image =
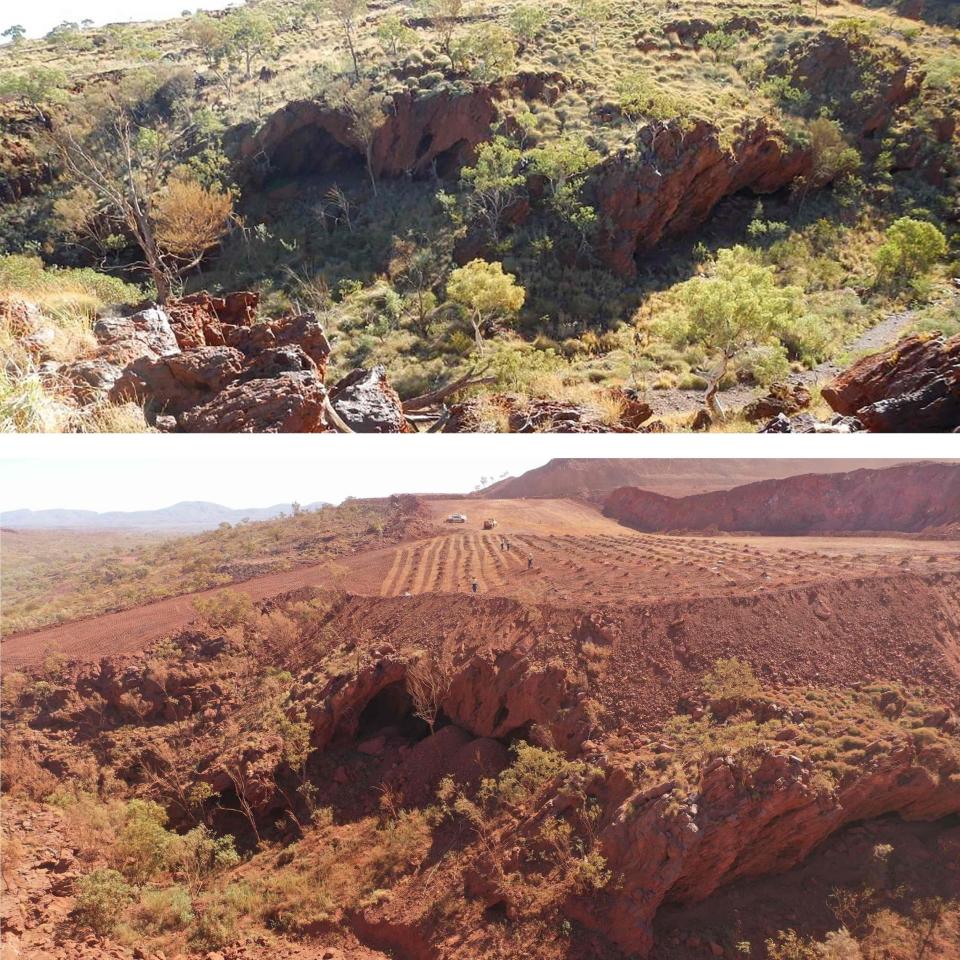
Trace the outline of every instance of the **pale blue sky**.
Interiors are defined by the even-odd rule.
[[[405,437],[163,436],[62,436],[55,439],[4,436],[0,438],[2,481],[0,488],[0,510],[64,508],[104,511],[160,508],[182,500],[206,500],[237,508],[264,506],[282,502],[340,501],[347,496],[377,496],[406,492],[470,492],[482,478],[526,471],[557,455],[556,444],[508,443],[501,453],[489,454],[484,443],[450,443],[451,437]]]
[[[62,21],[82,22],[85,18],[92,20],[99,26],[107,23],[167,19],[180,16],[183,10],[218,9],[238,4],[238,0],[126,0],[33,0],[33,3],[4,3],[0,11],[0,32],[10,25],[19,24],[26,28],[29,37],[40,37]]]
[[[283,502],[339,501],[346,496],[378,496],[404,492],[470,492],[483,476],[516,475],[559,457],[679,457],[942,458],[945,452],[942,437],[918,435],[734,435],[730,434],[592,435],[567,436],[551,434],[514,435],[466,434],[437,436],[193,435],[4,435],[0,436],[0,510],[66,508],[106,511],[160,508],[182,500],[208,500],[239,509]]]

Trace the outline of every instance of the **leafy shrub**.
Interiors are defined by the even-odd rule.
[[[130,800],[125,809],[123,825],[117,838],[114,855],[121,872],[129,880],[141,884],[153,878],[166,864],[168,846],[174,835],[165,829],[167,815],[161,806],[154,801]]]
[[[235,590],[222,590],[208,597],[197,597],[192,604],[202,619],[213,628],[221,630],[243,625],[251,621],[254,611],[253,602],[247,595]]]
[[[210,877],[220,870],[229,868],[238,864],[241,859],[235,848],[233,836],[229,835],[218,837],[205,825],[199,825],[184,835],[172,838],[167,853],[167,861],[176,875],[182,877],[192,890],[199,891]]]
[[[79,921],[100,935],[107,935],[116,928],[124,911],[134,899],[134,890],[117,870],[110,869],[98,869],[78,880],[74,912]]]
[[[946,238],[936,226],[928,222],[908,217],[903,217],[894,221],[885,232],[885,241],[876,253],[875,260],[878,269],[877,282],[895,284],[914,279],[928,271],[937,260],[944,256],[947,250]]]
[[[181,885],[155,890],[144,890],[134,911],[133,923],[137,929],[150,935],[156,935],[182,929],[193,923],[195,916],[189,892]]]

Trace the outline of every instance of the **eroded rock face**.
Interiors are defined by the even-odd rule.
[[[832,409],[843,415],[854,416],[871,432],[951,432],[960,427],[960,334],[949,339],[939,335],[920,334],[905,338],[889,348],[861,359],[822,390],[822,395]]]
[[[810,116],[816,116],[822,107],[828,107],[846,130],[858,138],[871,134],[887,125],[896,109],[907,102],[919,92],[922,75],[911,75],[909,60],[892,47],[884,47],[881,54],[867,41],[850,36],[841,36],[825,31],[808,40],[792,45],[785,56],[773,64],[771,73],[789,78],[792,86],[810,96],[806,109]]]
[[[467,160],[473,148],[490,137],[490,128],[496,114],[491,88],[478,87],[467,93],[444,92],[430,97],[417,97],[410,93],[399,95],[392,100],[386,120],[376,133],[371,152],[371,163],[376,176],[420,175],[428,172],[434,162],[445,164],[454,170]],[[274,114],[258,132],[241,146],[240,159],[251,165],[253,179],[262,182],[273,176],[300,176],[327,172],[342,164],[364,163],[365,148],[353,129],[352,121],[347,114],[315,101],[293,101]],[[252,167],[257,157],[267,159],[261,166]]]
[[[600,231],[596,251],[611,268],[625,277],[636,273],[635,254],[653,249],[663,238],[685,234],[705,221],[716,204],[725,196],[748,188],[757,194],[776,191],[810,170],[811,158],[808,151],[788,144],[783,136],[761,120],[740,129],[738,138],[729,150],[721,146],[719,129],[704,119],[690,122],[675,120],[668,123],[652,122],[638,133],[636,156],[621,155],[605,161],[594,182],[594,198],[602,221],[612,225]]]
[[[625,951],[645,954],[653,947],[652,920],[664,900],[682,903],[703,900],[719,887],[737,879],[784,871],[801,862],[811,850],[839,828],[853,821],[895,813],[906,819],[936,819],[960,810],[960,785],[941,774],[957,763],[940,750],[926,751],[905,737],[877,752],[863,771],[833,794],[825,794],[813,780],[813,765],[788,751],[767,751],[749,767],[731,757],[717,758],[704,765],[699,788],[681,804],[666,799],[673,786],[669,783],[628,794],[611,812],[599,840],[609,865],[623,881],[611,893],[607,910],[576,899],[569,905],[577,918],[589,928],[604,932]]]
[[[370,153],[371,166],[378,177],[423,176],[435,167],[441,176],[454,173],[471,158],[477,145],[489,139],[497,113],[496,101],[507,94],[549,101],[567,82],[561,74],[522,73],[497,84],[469,84],[464,81],[457,90],[445,90],[425,96],[407,92],[395,95],[384,104],[385,120],[375,134]],[[253,181],[261,183],[275,176],[295,176],[323,174],[346,162],[352,165],[365,163],[366,150],[346,112],[317,101],[305,100],[291,102],[271,116],[254,135],[241,143],[239,153]]]

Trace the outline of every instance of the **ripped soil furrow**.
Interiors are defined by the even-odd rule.
[[[431,589],[436,575],[436,556],[440,547],[440,541],[436,539],[427,546],[420,559],[411,590],[414,593],[422,593]]]
[[[395,584],[403,567],[404,558],[408,549],[404,547],[396,551],[392,562],[386,577],[381,585],[380,596],[393,596],[395,589]]]

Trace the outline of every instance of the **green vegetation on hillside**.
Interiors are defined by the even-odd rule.
[[[221,525],[219,529],[205,533],[159,539],[148,535],[114,534],[73,536],[29,531],[4,535],[2,632],[9,633],[124,608],[167,597],[234,583],[267,573],[284,571],[404,537],[408,522],[416,518],[407,498],[385,501],[348,500],[342,504],[265,521]],[[50,536],[61,537],[64,546],[51,561]]]
[[[941,304],[957,250],[952,215],[958,196],[955,135],[957,58],[949,53],[950,27],[936,18],[908,21],[885,6],[836,5],[788,8],[768,0],[736,4],[674,4],[669,11],[643,3],[426,0],[418,7],[371,8],[362,0],[259,0],[231,13],[194,15],[163,23],[95,28],[67,24],[40,41],[19,39],[0,49],[0,95],[6,120],[0,164],[0,253],[36,254],[52,264],[92,267],[140,284],[145,296],[180,290],[256,288],[273,314],[300,306],[320,312],[334,343],[332,375],[380,362],[403,397],[423,392],[464,373],[483,351],[497,380],[488,390],[538,395],[545,372],[572,397],[618,385],[646,391],[703,389],[717,368],[717,345],[665,318],[697,278],[736,266],[744,284],[762,266],[773,288],[767,302],[791,297],[791,318],[764,312],[762,336],[749,338],[722,369],[719,387],[758,383],[839,355],[858,333],[893,310]],[[637,257],[638,276],[628,280],[611,271],[602,247],[615,224],[597,200],[601,174],[616,164],[649,163],[645,136],[663,122],[688,133],[704,122],[716,129],[718,149],[731,150],[760,121],[779,133],[785,148],[810,151],[810,167],[784,190],[757,199],[739,194],[722,201],[703,227]],[[397,97],[431,102],[499,82],[490,139],[464,167],[437,161],[428,176],[377,177],[371,148]],[[241,145],[279,108],[296,99],[318,99],[342,113],[358,150],[332,156],[325,168],[299,175],[255,168],[265,157],[241,160]],[[463,293],[457,272],[479,258],[516,279],[515,304],[484,317]],[[850,61],[823,90],[792,64],[810,42],[844,44]],[[904,64],[913,98],[892,105],[889,120],[861,139],[857,118],[885,109]],[[928,232],[923,256],[904,255],[889,232],[907,221]],[[508,79],[536,75],[543,93],[526,98]],[[15,429],[34,429],[43,417],[9,419]]]

